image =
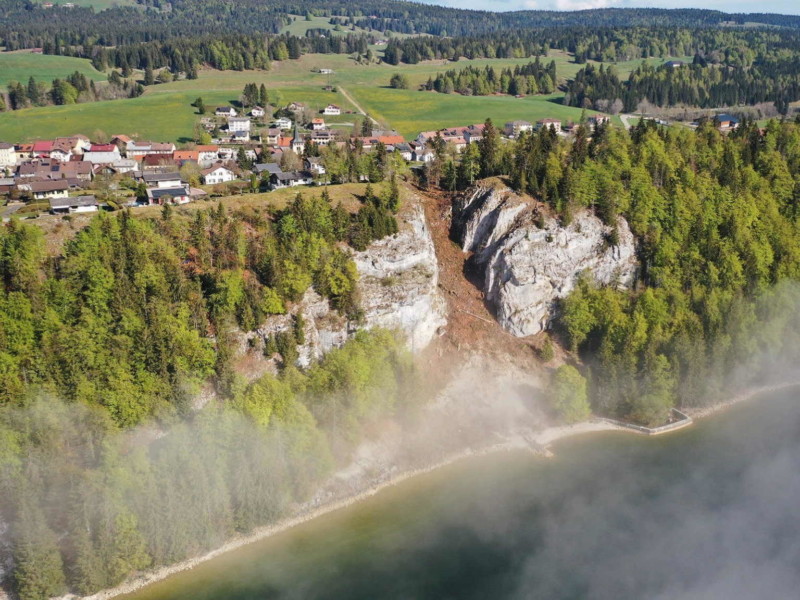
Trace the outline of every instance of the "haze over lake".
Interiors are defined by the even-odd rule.
[[[761,398],[681,432],[655,439],[621,433],[599,434],[559,443],[554,459],[547,460],[520,453],[472,459],[414,479],[362,503],[222,557],[127,597],[136,600],[288,599],[449,598],[608,598],[720,598],[733,599],[794,597],[800,586],[800,518],[796,510],[800,489],[800,407],[796,390]]]

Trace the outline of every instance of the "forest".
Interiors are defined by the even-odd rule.
[[[617,102],[625,112],[635,112],[643,101],[657,107],[688,106],[706,108],[759,104],[765,102],[773,103],[780,114],[787,114],[790,103],[800,100],[800,63],[797,58],[785,55],[783,51],[777,51],[772,55],[764,53],[749,57],[747,65],[727,60],[717,63],[711,63],[698,53],[691,64],[675,66],[664,64],[658,67],[643,63],[631,73],[627,81],[621,81],[614,67],[587,65],[568,84],[564,101],[567,105],[588,108],[599,108]]]
[[[423,84],[423,89],[443,93],[458,93],[464,95],[487,95],[498,93],[513,95],[546,94],[552,93],[556,88],[557,78],[555,61],[551,61],[547,66],[541,65],[538,55],[534,61],[525,65],[502,69],[498,73],[492,66],[487,66],[483,69],[471,66],[438,74]]]
[[[478,177],[505,176],[514,189],[528,193],[568,224],[577,210],[592,210],[613,229],[607,244],[616,244],[618,217],[625,217],[637,240],[641,273],[633,291],[597,287],[587,278],[562,302],[554,331],[581,361],[594,411],[647,424],[663,423],[671,406],[689,407],[718,398],[734,375],[743,380],[799,358],[795,336],[783,335],[797,327],[797,288],[789,284],[800,278],[800,122],[771,121],[762,132],[754,122],[746,122],[726,137],[709,122],[694,130],[662,127],[644,120],[629,133],[603,124],[593,130],[581,123],[573,141],[566,141],[547,128],[504,145],[496,126],[487,121],[483,139],[454,160],[442,146],[437,160],[427,166],[428,183],[455,191],[469,187]]]

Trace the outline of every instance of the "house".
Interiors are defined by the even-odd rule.
[[[410,144],[406,142],[402,142],[394,145],[395,151],[399,153],[402,157],[404,159],[409,162],[413,160],[413,150]]]
[[[118,147],[113,144],[106,144],[102,145],[92,145],[87,152],[84,153],[83,158],[84,160],[93,164],[111,164],[121,159],[122,157]]]
[[[142,158],[141,164],[143,171],[151,173],[171,173],[177,171],[179,166],[172,155],[149,154]]]
[[[148,204],[152,205],[175,204],[185,204],[191,201],[191,193],[188,186],[180,185],[182,186],[168,187],[150,188],[147,190]]]
[[[232,132],[231,137],[231,142],[242,143],[250,141],[250,134],[249,130],[242,130],[240,131],[236,131]]]
[[[312,132],[310,138],[311,142],[319,146],[329,146],[334,139],[333,133],[328,130],[319,130]]]
[[[414,147],[413,157],[412,157],[414,161],[426,163],[432,162],[436,157],[435,153],[432,149],[428,148],[426,144],[416,144]]]
[[[15,146],[9,143],[0,142],[0,168],[16,167],[17,159],[17,152]]]
[[[33,158],[32,154],[34,144],[30,143],[22,143],[20,144],[16,144],[15,147],[18,160],[22,159]]]
[[[261,175],[267,174],[267,176],[283,172],[279,164],[275,163],[261,163],[254,165],[253,169],[256,174]]]
[[[150,153],[152,146],[151,142],[139,142],[133,141],[126,144],[126,157],[130,159],[141,158]]]
[[[224,107],[217,107],[215,110],[215,116],[220,117],[237,117],[237,112],[234,108],[230,106]]]
[[[304,162],[306,169],[314,175],[326,175],[326,170],[324,166],[323,159],[320,157],[307,157]]]
[[[547,118],[537,121],[536,129],[539,130],[545,127],[553,129],[556,133],[560,133],[562,130],[562,125],[561,120],[552,118]]]
[[[589,117],[588,122],[592,125],[596,127],[610,122],[611,118],[610,116],[601,114],[597,114]]]
[[[277,189],[289,187],[294,187],[302,185],[313,185],[313,175],[307,171],[297,171],[285,173],[283,172],[270,175],[270,181],[273,189]]]
[[[91,195],[62,198],[54,198],[50,200],[50,212],[53,214],[64,214],[79,213],[96,212],[99,208],[99,204],[95,196]]]
[[[153,155],[171,155],[175,152],[176,148],[173,143],[150,143],[150,149],[148,154]]]
[[[292,120],[286,117],[281,117],[276,119],[273,126],[281,130],[287,130],[292,129],[293,125]]]
[[[219,146],[215,145],[198,145],[195,149],[198,154],[198,163],[201,167],[206,168],[215,162],[219,159]]]
[[[263,141],[266,145],[271,146],[275,146],[279,144],[281,134],[281,130],[277,128],[270,128],[266,130],[266,133],[262,132]]]
[[[73,154],[73,150],[76,146],[73,140],[66,138],[58,138],[53,141],[49,154],[49,158],[64,162],[69,161]]]
[[[686,63],[682,61],[678,60],[669,60],[664,63],[664,66],[672,68],[678,68],[684,66]]]
[[[507,122],[504,127],[505,134],[509,137],[515,138],[524,132],[533,132],[533,126],[530,122],[522,120],[514,120],[516,121]]]
[[[262,118],[265,116],[266,112],[264,108],[258,106],[254,106],[251,110],[250,112],[250,116],[254,118]]]
[[[237,178],[233,170],[221,164],[217,164],[201,172],[204,185],[211,185],[225,183],[232,181]]]
[[[327,116],[336,116],[341,115],[341,108],[333,104],[329,104],[323,109],[322,113]]]
[[[181,166],[188,162],[199,163],[199,152],[196,150],[176,150],[173,154],[173,159],[177,164]]]
[[[39,200],[54,198],[66,198],[68,195],[69,184],[66,179],[51,181],[38,181],[25,184],[34,199]]]
[[[8,194],[12,191],[15,186],[15,179],[12,177],[0,177],[0,194]]]
[[[287,110],[291,112],[296,113],[304,111],[307,108],[305,104],[297,102],[292,102],[287,106]]]
[[[183,185],[180,174],[175,172],[170,173],[145,173],[143,176],[143,180],[148,187],[161,188],[175,188]]]
[[[740,122],[738,118],[728,114],[719,114],[714,116],[714,122],[717,127],[721,130],[732,130],[738,127]]]
[[[76,161],[74,160],[69,162],[58,164],[54,172],[59,178],[70,179],[76,179],[83,182],[91,182],[94,173],[93,164],[85,160]]]
[[[315,131],[320,130],[326,129],[326,125],[324,119],[320,118],[314,118],[311,122],[311,129]]]
[[[249,117],[233,117],[227,119],[228,127],[229,132],[249,132],[251,127],[251,122]]]
[[[31,154],[32,158],[50,158],[50,153],[53,147],[53,141],[51,140],[49,141],[42,141],[34,142]]]

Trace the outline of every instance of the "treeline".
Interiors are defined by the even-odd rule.
[[[25,86],[21,82],[10,81],[7,87],[8,93],[8,108],[12,110],[38,106],[74,104],[78,102],[86,102],[126,97],[131,98],[140,96],[144,90],[142,85],[127,79],[122,79],[116,71],[109,76],[108,86],[97,87],[94,81],[77,71],[63,79],[58,78],[54,79],[49,88],[45,82],[38,82],[32,75]]]
[[[423,85],[423,89],[443,93],[458,93],[464,95],[488,95],[496,93],[515,95],[544,94],[552,93],[556,89],[557,79],[555,61],[551,61],[547,66],[542,65],[537,55],[536,61],[510,68],[505,68],[497,72],[491,65],[482,68],[470,66],[437,74],[435,78],[431,78]]]
[[[564,103],[573,106],[601,109],[611,103],[620,103],[625,112],[635,112],[643,101],[658,107],[684,105],[705,108],[757,104],[765,102],[774,103],[780,114],[787,114],[790,103],[800,99],[800,53],[786,54],[782,51],[780,55],[757,57],[750,65],[710,64],[698,53],[691,64],[676,66],[665,64],[658,67],[643,64],[632,72],[627,81],[621,81],[614,67],[586,65],[569,83]]]
[[[90,404],[57,401],[44,395],[21,406],[0,406],[0,486],[3,492],[0,516],[11,527],[5,535],[14,561],[13,586],[20,600],[41,600],[70,591],[84,596],[117,584],[141,569],[172,564],[218,547],[237,533],[244,533],[292,514],[361,438],[368,424],[378,418],[411,410],[413,378],[406,353],[391,334],[379,330],[359,333],[341,349],[333,350],[305,373],[289,367],[278,377],[267,375],[249,385],[239,380],[226,403],[213,402],[190,417],[159,429],[119,431],[104,410]]]
[[[586,280],[563,303],[556,328],[584,363],[593,407],[600,412],[645,423],[662,423],[671,406],[693,406],[716,399],[732,376],[760,374],[771,365],[798,360],[797,291],[774,291],[783,281],[800,279],[800,122],[782,123],[772,120],[763,134],[755,123],[747,122],[725,137],[709,123],[693,131],[641,122],[630,134],[604,125],[591,132],[581,124],[573,141],[565,141],[547,129],[504,145],[496,128],[488,122],[482,141],[469,146],[464,156],[453,159],[442,149],[438,166],[432,162],[428,169],[441,172],[441,184],[452,190],[469,185],[470,178],[506,174],[514,187],[543,201],[568,224],[576,210],[593,210],[612,230],[607,243],[616,245],[618,218],[624,215],[637,239],[641,273],[634,291],[598,287]]]
[[[352,239],[360,249],[371,240],[391,232],[392,213],[397,207],[392,185],[385,196],[366,198],[365,215],[352,215],[323,198],[299,196],[282,211],[253,210],[230,215],[221,207],[197,211],[190,220],[176,217],[168,206],[160,219],[133,219],[126,211],[118,216],[101,214],[67,244],[62,257],[48,257],[40,228],[12,222],[0,234],[0,276],[4,285],[0,301],[0,405],[21,405],[37,394],[50,393],[66,400],[105,408],[113,422],[124,428],[149,418],[183,414],[199,386],[212,377],[220,394],[229,394],[234,381],[229,342],[231,328],[252,331],[270,314],[282,313],[312,286],[344,316],[357,321],[360,317],[356,291],[356,269],[340,242]],[[374,216],[377,210],[383,218],[379,224]]]

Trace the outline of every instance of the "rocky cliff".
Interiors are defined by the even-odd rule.
[[[411,350],[418,351],[426,347],[446,321],[446,304],[438,289],[438,266],[433,243],[423,210],[416,200],[407,204],[398,216],[399,233],[375,242],[362,252],[352,252],[359,274],[360,305],[364,313],[364,321],[358,324],[349,322],[330,307],[327,300],[309,288],[301,301],[293,306],[289,314],[270,317],[259,329],[242,336],[241,353],[245,354],[248,349],[261,352],[266,338],[290,329],[295,316],[302,313],[305,324],[305,344],[298,346],[300,366],[307,366],[332,349],[340,346],[359,329],[379,327],[398,331],[404,336]],[[269,362],[261,361],[249,374],[254,377],[271,368]]]
[[[580,211],[566,228],[556,219],[537,215],[533,203],[522,198],[506,187],[494,183],[477,186],[455,202],[453,213],[453,231],[465,251],[474,253],[473,260],[484,273],[483,292],[499,323],[513,335],[521,337],[538,333],[547,327],[552,317],[557,300],[569,294],[580,274],[586,272],[599,283],[608,285],[631,286],[637,273],[634,238],[624,218],[619,218],[617,224],[617,245],[609,243],[611,230],[589,211]]]

